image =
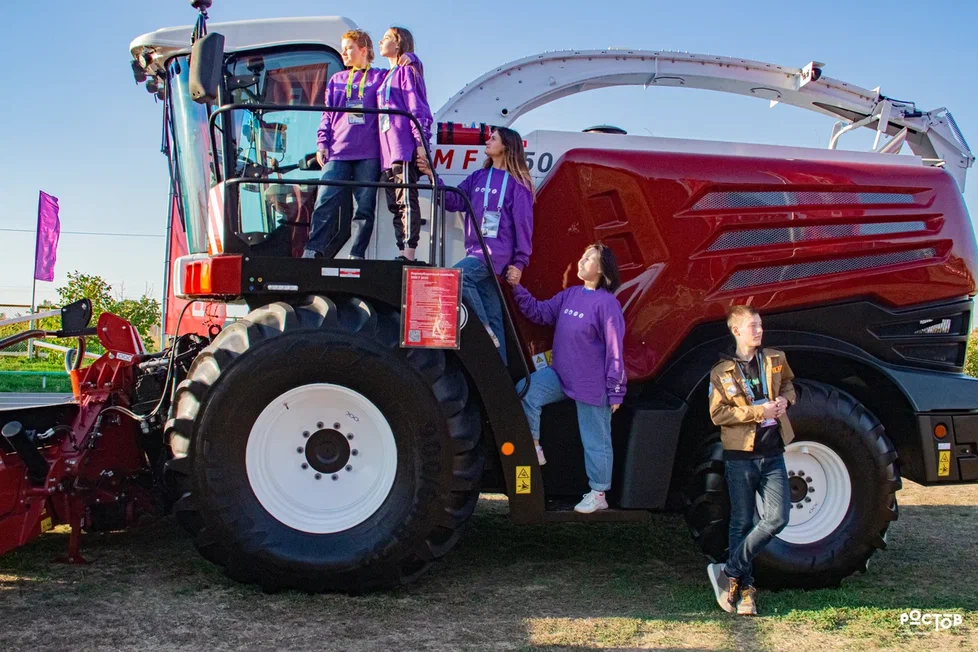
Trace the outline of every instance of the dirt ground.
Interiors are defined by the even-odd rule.
[[[899,496],[902,513],[888,535],[889,549],[874,556],[868,573],[852,577],[838,590],[760,592],[761,617],[750,619],[731,617],[717,609],[705,573],[706,560],[696,552],[680,516],[657,515],[646,525],[586,525],[514,526],[507,521],[505,498],[494,495],[484,498],[458,548],[416,584],[395,592],[358,597],[285,593],[267,596],[253,587],[236,585],[198,555],[172,518],[134,532],[86,537],[83,546],[91,566],[67,567],[49,561],[64,550],[67,534],[56,530],[23,549],[0,558],[0,650],[345,650],[632,650],[641,649],[748,650],[978,649],[978,486],[926,489],[908,482]],[[900,624],[900,615],[911,610],[962,615],[962,625],[943,631]]]

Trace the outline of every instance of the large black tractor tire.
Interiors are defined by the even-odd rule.
[[[795,383],[798,400],[787,412],[796,437],[789,450],[797,450],[808,441],[829,448],[844,465],[851,491],[848,506],[835,509],[842,520],[831,531],[800,537],[791,536],[792,523],[753,561],[756,583],[768,588],[825,588],[838,586],[842,580],[857,571],[867,571],[870,557],[887,546],[884,538],[890,523],[899,517],[896,493],[902,486],[895,450],[876,417],[850,395],[826,384],[798,379]],[[727,560],[730,505],[724,473],[723,451],[718,432],[703,441],[684,494],[687,523],[698,546],[714,563]],[[823,493],[824,487],[808,486],[799,471],[788,464],[789,482],[792,486],[792,511],[801,514],[832,503]]]
[[[354,593],[397,586],[411,581],[454,546],[476,504],[485,456],[479,407],[456,360],[442,351],[398,348],[399,317],[354,297],[337,300],[317,295],[298,307],[281,302],[262,307],[225,329],[197,359],[176,394],[174,415],[166,429],[177,463],[170,465],[183,479],[185,493],[175,508],[181,523],[194,535],[195,545],[204,557],[222,566],[231,579],[260,585],[264,590],[340,591]],[[251,437],[276,447],[281,437],[295,454],[283,464],[268,462],[277,481],[302,483],[301,493],[285,498],[301,501],[318,492],[341,492],[367,462],[371,451],[355,451],[364,438],[346,441],[357,427],[350,416],[338,430],[312,416],[307,432],[276,426],[262,430],[255,424],[269,406],[288,410],[287,392],[321,391],[353,391],[383,417],[397,445],[386,450],[397,458],[390,489],[375,508],[352,526],[322,530],[293,523],[263,505],[253,486],[275,486],[275,481],[261,483],[247,446]],[[340,461],[338,470],[320,466]],[[270,423],[288,423],[289,416]]]

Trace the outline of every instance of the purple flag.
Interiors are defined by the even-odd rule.
[[[34,279],[44,281],[53,281],[57,250],[60,233],[59,209],[58,198],[41,191],[39,197]]]

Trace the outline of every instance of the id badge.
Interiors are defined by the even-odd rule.
[[[483,218],[483,223],[482,228],[484,237],[491,238],[496,238],[498,235],[499,226],[501,214],[499,211],[485,211]]]
[[[774,426],[778,424],[778,421],[775,419],[764,419],[760,424],[761,427],[769,427]]]
[[[379,119],[380,132],[385,133],[389,131],[391,127],[391,122],[389,114],[380,114]]]
[[[347,113],[349,125],[361,125],[365,124],[365,117],[363,113]],[[350,102],[347,104],[348,108],[363,108],[363,101],[359,102]]]

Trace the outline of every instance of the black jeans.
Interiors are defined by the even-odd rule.
[[[764,548],[788,523],[791,507],[789,486],[783,453],[762,458],[739,460],[725,460],[725,475],[730,499],[729,554],[725,572],[729,577],[738,578],[743,586],[752,586],[754,581],[752,561]],[[754,525],[755,503],[755,493],[759,494],[763,503],[764,511],[760,521]]]
[[[396,243],[399,250],[404,250],[405,246],[412,249],[417,248],[420,236],[421,224],[422,219],[420,207],[418,190],[414,189],[394,188],[385,188],[386,192],[388,207],[393,214],[393,221]],[[383,171],[383,181],[399,183],[417,183],[421,173],[414,161],[406,162],[394,161],[391,168]],[[405,170],[408,174],[405,182]]]

